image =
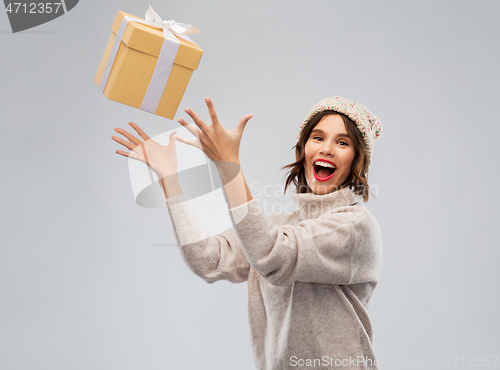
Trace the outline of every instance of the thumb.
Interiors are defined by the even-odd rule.
[[[167,145],[173,144],[175,147],[176,141],[175,135],[178,133],[175,131],[171,133],[169,137],[169,144]]]
[[[243,117],[238,124],[236,128],[237,131],[242,132],[246,126],[247,122],[252,118],[253,118],[253,114],[250,114]]]

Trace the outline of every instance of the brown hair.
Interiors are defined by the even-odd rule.
[[[366,203],[369,197],[368,172],[368,162],[366,158],[366,153],[365,144],[361,133],[354,122],[348,116],[332,110],[327,110],[314,115],[306,124],[301,133],[297,144],[292,147],[295,151],[296,161],[281,168],[282,169],[290,168],[286,179],[284,192],[285,194],[288,187],[292,182],[297,187],[299,193],[311,192],[306,180],[304,170],[305,151],[304,149],[311,132],[314,128],[322,119],[328,115],[340,115],[343,119],[346,130],[349,137],[352,141],[355,149],[355,157],[352,163],[351,172],[345,182],[339,186],[339,190],[345,187],[349,187],[357,194],[361,195]]]

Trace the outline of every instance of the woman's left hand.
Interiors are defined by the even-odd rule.
[[[210,126],[206,125],[195,112],[188,108],[184,111],[190,116],[201,131],[197,130],[192,124],[188,124],[184,119],[180,118],[178,122],[185,127],[191,133],[198,138],[193,140],[175,136],[175,139],[186,144],[191,145],[200,149],[205,153],[210,160],[214,162],[221,161],[227,161],[234,162],[239,164],[239,149],[243,131],[247,123],[253,116],[252,114],[247,115],[242,118],[234,130],[226,130],[219,121],[213,103],[209,97],[205,99],[208,108],[212,123]]]

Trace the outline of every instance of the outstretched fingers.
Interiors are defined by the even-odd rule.
[[[116,153],[123,156],[128,157],[129,157],[129,155],[130,153],[122,151],[123,150],[117,150]]]
[[[214,105],[211,99],[207,97],[206,99],[205,97],[205,101],[208,108],[212,123],[215,124],[220,124]]]
[[[136,153],[132,151],[130,152],[126,152],[121,150],[117,150],[116,153],[117,154],[133,159],[140,160],[142,161],[142,158],[136,154]]]
[[[175,135],[175,136],[172,137],[176,140],[186,144],[201,149],[199,150],[203,150],[200,141],[196,139],[197,140],[192,139],[188,139],[181,137]]]
[[[142,142],[139,139],[125,130],[120,128],[115,128],[114,132],[115,131],[127,138],[128,140],[136,146],[140,144]]]
[[[141,137],[142,138],[146,141],[150,139],[150,138],[138,125],[133,122],[129,122],[129,124]]]
[[[189,108],[186,108],[185,111],[193,120],[195,124],[199,127],[202,132],[206,132],[208,128],[208,127],[198,115],[193,111]]]
[[[246,126],[247,122],[252,118],[253,118],[253,114],[249,114],[245,116],[239,121],[239,122],[236,128],[236,131],[241,132],[243,131]]]
[[[118,137],[114,136],[112,136],[112,140],[113,140],[122,145],[126,147],[127,149],[132,150],[136,147],[136,146],[140,144],[140,142],[139,140],[139,144],[133,144],[122,139]]]
[[[199,138],[199,132],[195,127],[193,124],[190,124],[183,119],[179,117],[178,122],[179,123],[187,129],[191,134],[197,138]]]

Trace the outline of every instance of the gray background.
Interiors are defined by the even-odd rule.
[[[500,2],[491,0],[389,1],[169,1],[150,0],[161,17],[197,25],[202,32],[193,38],[205,51],[198,70],[194,74],[177,115],[188,118],[181,110],[188,105],[208,119],[203,98],[210,95],[226,128],[234,128],[242,115],[253,113],[242,140],[241,163],[255,194],[267,184],[279,190],[286,174],[278,168],[295,160],[292,148],[300,122],[311,107],[324,96],[341,95],[364,104],[382,119],[384,132],[376,144],[369,180],[377,197],[366,204],[378,220],[383,233],[384,257],[380,282],[369,312],[375,329],[375,349],[380,361],[438,358],[441,366],[447,356],[500,356],[498,282],[500,277],[497,229],[500,184],[497,169],[499,126],[499,30]],[[126,127],[129,121],[137,122],[152,136],[177,127],[177,123],[107,100],[93,82],[118,9],[143,17],[148,1],[86,0],[62,17],[29,31],[11,34],[6,13],[0,14],[1,64],[1,123],[4,152],[1,158],[0,369],[24,369],[253,369],[246,305],[246,285],[223,282],[208,285],[189,271],[175,248],[152,246],[174,240],[166,209],[143,209],[135,204],[131,190],[126,159],[114,153],[120,146],[111,140],[115,127]],[[285,204],[292,199],[274,196],[265,200]]]

